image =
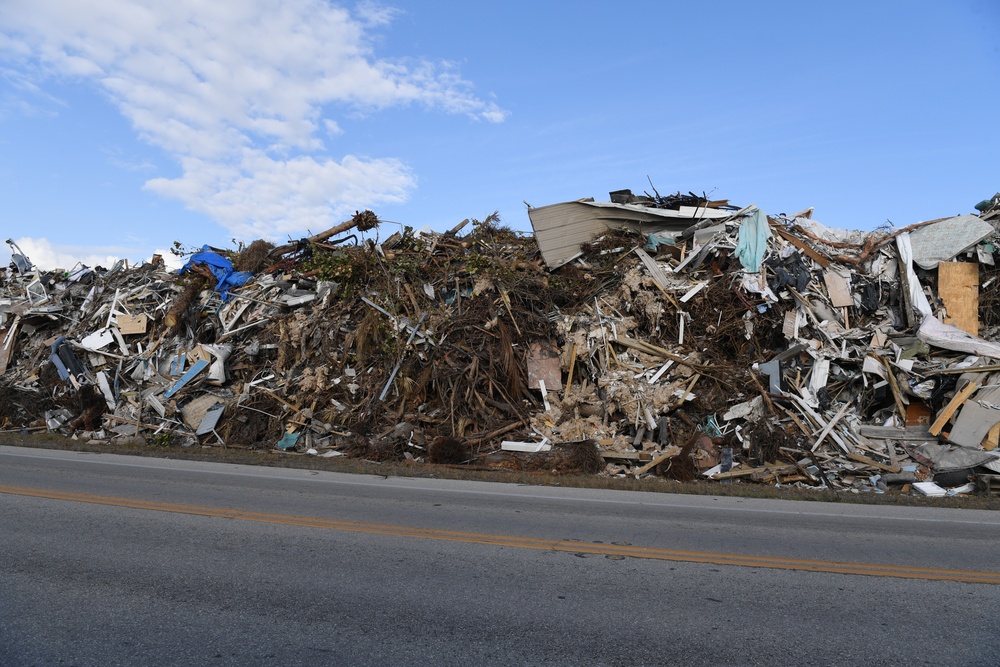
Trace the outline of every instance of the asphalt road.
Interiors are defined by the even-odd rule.
[[[1000,516],[986,511],[889,507],[650,494],[351,475],[0,447],[0,665],[574,665],[1000,665]]]

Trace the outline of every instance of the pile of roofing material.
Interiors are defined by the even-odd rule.
[[[501,226],[494,215],[442,234],[405,229],[384,239],[360,241],[349,232],[375,229],[379,220],[369,211],[322,234],[277,248],[259,241],[235,253],[207,248],[192,255],[180,275],[157,264],[40,273],[17,248],[0,296],[0,428],[52,430],[87,438],[140,437],[149,442],[253,447],[306,453],[523,470],[580,471],[689,480],[725,480],[875,492],[898,486],[931,495],[996,490],[1000,477],[1000,342],[1000,312],[994,258],[1000,197],[980,203],[979,213],[868,233],[833,230],[811,220],[811,212],[769,217],[758,209],[687,195],[637,197],[618,190],[606,204],[585,200],[529,209],[536,236],[526,238]]]

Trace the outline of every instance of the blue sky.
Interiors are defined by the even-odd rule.
[[[322,230],[367,207],[388,221],[440,230],[499,210],[505,224],[530,231],[524,201],[536,206],[585,197],[607,200],[610,190],[650,191],[648,177],[661,194],[690,190],[779,213],[815,207],[815,218],[834,227],[871,229],[889,220],[898,226],[965,212],[1000,189],[1000,4],[997,0],[794,2],[414,2],[343,4],[311,0],[206,3],[200,0],[151,1],[5,0],[0,7],[0,241],[10,236],[42,267],[106,263],[116,256],[140,261],[178,241],[188,247],[295,238]],[[383,236],[399,228],[386,223]]]

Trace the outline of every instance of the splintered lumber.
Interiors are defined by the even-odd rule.
[[[933,440],[934,436],[929,431],[927,426],[918,426],[903,428],[886,427],[882,426],[863,425],[859,429],[859,434],[864,437],[889,440],[914,441],[920,441]]]
[[[826,268],[831,262],[831,260],[814,249],[809,245],[794,235],[788,232],[779,225],[769,218],[769,222],[771,222],[771,230],[796,247],[813,260],[817,262],[821,267]]]
[[[133,419],[120,417],[110,414],[106,414],[102,417],[107,420],[119,423],[133,425],[142,428],[159,432],[168,432],[186,436],[192,435],[186,431],[176,429],[168,428],[162,424],[157,425],[140,422],[137,418]]]
[[[629,337],[619,336],[612,341],[622,345],[653,356],[658,356],[673,361],[679,365],[683,365],[697,371],[703,371],[708,369],[708,366],[701,364],[694,364],[682,357],[674,354],[665,349],[649,343],[628,338]]]
[[[984,450],[991,451],[1000,446],[1000,423],[997,423],[991,428],[981,444]]]
[[[878,357],[885,369],[886,375],[886,379],[893,395],[896,406],[899,411],[901,417],[905,422],[906,410],[900,390],[891,365],[887,359],[883,357]]]
[[[573,377],[575,366],[577,346],[575,342],[571,345],[569,369],[567,377],[567,381],[565,386],[563,399],[565,400],[569,397],[573,381]]]
[[[525,425],[525,421],[518,421],[498,429],[484,435],[481,435],[468,439],[467,443],[471,446],[487,441],[505,434]]]
[[[642,453],[638,451],[627,451],[601,450],[598,452],[604,460],[626,460],[637,461],[641,460]]]
[[[839,421],[846,413],[848,409],[853,403],[853,399],[846,402],[830,421],[825,426],[810,451],[815,451]]]
[[[829,424],[814,411],[802,399],[792,394],[790,397],[800,410],[811,420],[818,426],[825,429]],[[831,429],[828,433],[831,438],[845,453],[850,453],[852,449],[836,432]]]
[[[686,401],[688,397],[692,392],[694,387],[700,379],[702,377],[701,374],[695,374],[690,382],[686,388],[679,401],[677,402],[675,407],[682,405]]]
[[[852,452],[846,456],[853,461],[869,466],[877,468],[886,472],[894,473],[898,473],[902,470],[898,464],[894,465],[889,465],[881,463],[856,452]]]
[[[934,436],[939,435],[943,428],[954,414],[979,387],[978,383],[970,382],[957,393],[940,413],[929,429],[929,433]]]
[[[670,458],[677,455],[681,452],[681,448],[672,445],[660,455],[656,456],[649,462],[638,469],[633,474],[638,477]]]
[[[922,374],[926,376],[935,375],[962,374],[972,371],[979,373],[1000,371],[1000,365],[985,365],[983,366],[952,368],[942,369],[930,371],[923,371]]]
[[[722,479],[728,479],[753,475],[752,474],[758,469],[739,464],[728,471],[717,473],[711,476],[711,479],[717,480]]]

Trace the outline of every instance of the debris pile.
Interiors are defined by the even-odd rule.
[[[159,258],[139,266],[40,272],[11,240],[12,262],[0,281],[0,430],[50,430],[87,439],[140,438],[150,443],[276,449],[291,453],[494,468],[748,482],[861,492],[903,488],[930,496],[1000,489],[1000,273],[995,262],[1000,222],[1000,194],[977,205],[977,213],[864,233],[832,229],[812,220],[812,211],[769,216],[755,206],[739,207],[695,195],[639,196],[620,189],[606,202],[584,200],[528,209],[535,235],[526,237],[502,226],[496,214],[440,233],[404,228],[382,239],[379,219],[369,210],[319,235],[277,247],[260,240],[236,251],[202,247],[179,272],[167,270]]]

